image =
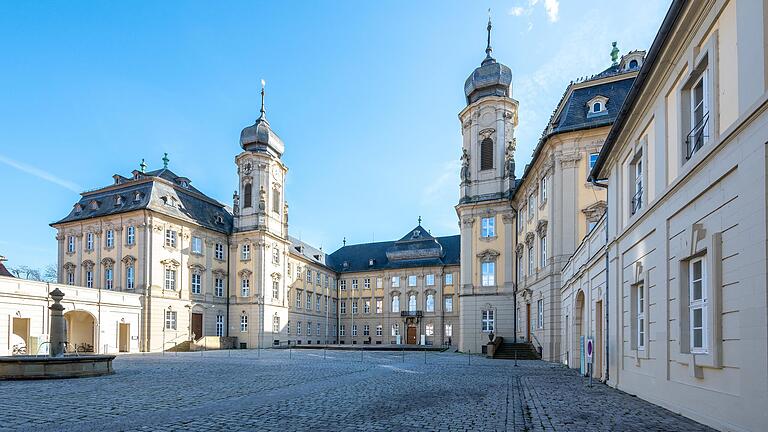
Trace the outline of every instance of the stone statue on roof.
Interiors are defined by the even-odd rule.
[[[463,153],[461,157],[462,164],[461,173],[460,175],[463,183],[469,183],[470,179],[470,171],[469,166],[470,160],[470,156],[465,147]]]

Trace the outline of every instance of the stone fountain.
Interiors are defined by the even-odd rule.
[[[49,294],[54,303],[49,307],[50,315],[50,342],[49,355],[33,355],[0,357],[0,380],[23,379],[45,379],[90,377],[110,374],[114,373],[112,365],[115,355],[83,355],[76,353],[66,353],[67,344],[64,314],[64,306],[60,303],[65,294],[57,288]]]

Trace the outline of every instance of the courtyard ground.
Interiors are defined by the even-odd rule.
[[[0,382],[0,430],[145,431],[191,430],[196,431],[380,431],[391,430],[450,431],[502,430],[519,431],[700,431],[709,429],[690,420],[599,383],[590,388],[586,380],[570,369],[540,361],[512,362],[451,353],[326,351],[322,350],[237,350],[119,356],[114,363],[117,374],[105,377],[65,380]]]

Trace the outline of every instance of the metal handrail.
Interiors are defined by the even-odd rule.
[[[531,335],[532,339],[532,343],[539,354],[541,356],[543,352],[543,347],[542,345],[534,333],[532,331]]]
[[[708,137],[706,128],[708,124],[709,112],[706,112],[703,116],[699,123],[693,127],[691,131],[686,136],[686,160],[690,159],[704,144],[704,140]]]
[[[633,196],[631,202],[631,214],[633,215],[641,208],[642,204],[642,199],[643,189],[641,186]]]

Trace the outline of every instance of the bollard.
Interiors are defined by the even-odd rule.
[[[363,361],[363,354],[364,352],[362,348],[360,350],[361,355],[360,360],[362,363]]]
[[[402,359],[403,364],[404,362],[404,348],[401,347]]]
[[[324,347],[323,354],[323,358],[324,360],[326,359],[326,355],[327,347],[328,346]]]
[[[425,347],[424,350],[424,364],[427,364],[427,352]]]
[[[293,359],[292,358],[292,348],[289,344],[289,360]]]
[[[468,364],[471,365],[471,350],[468,350]]]
[[[515,351],[514,367],[518,367],[517,360],[517,351]]]

